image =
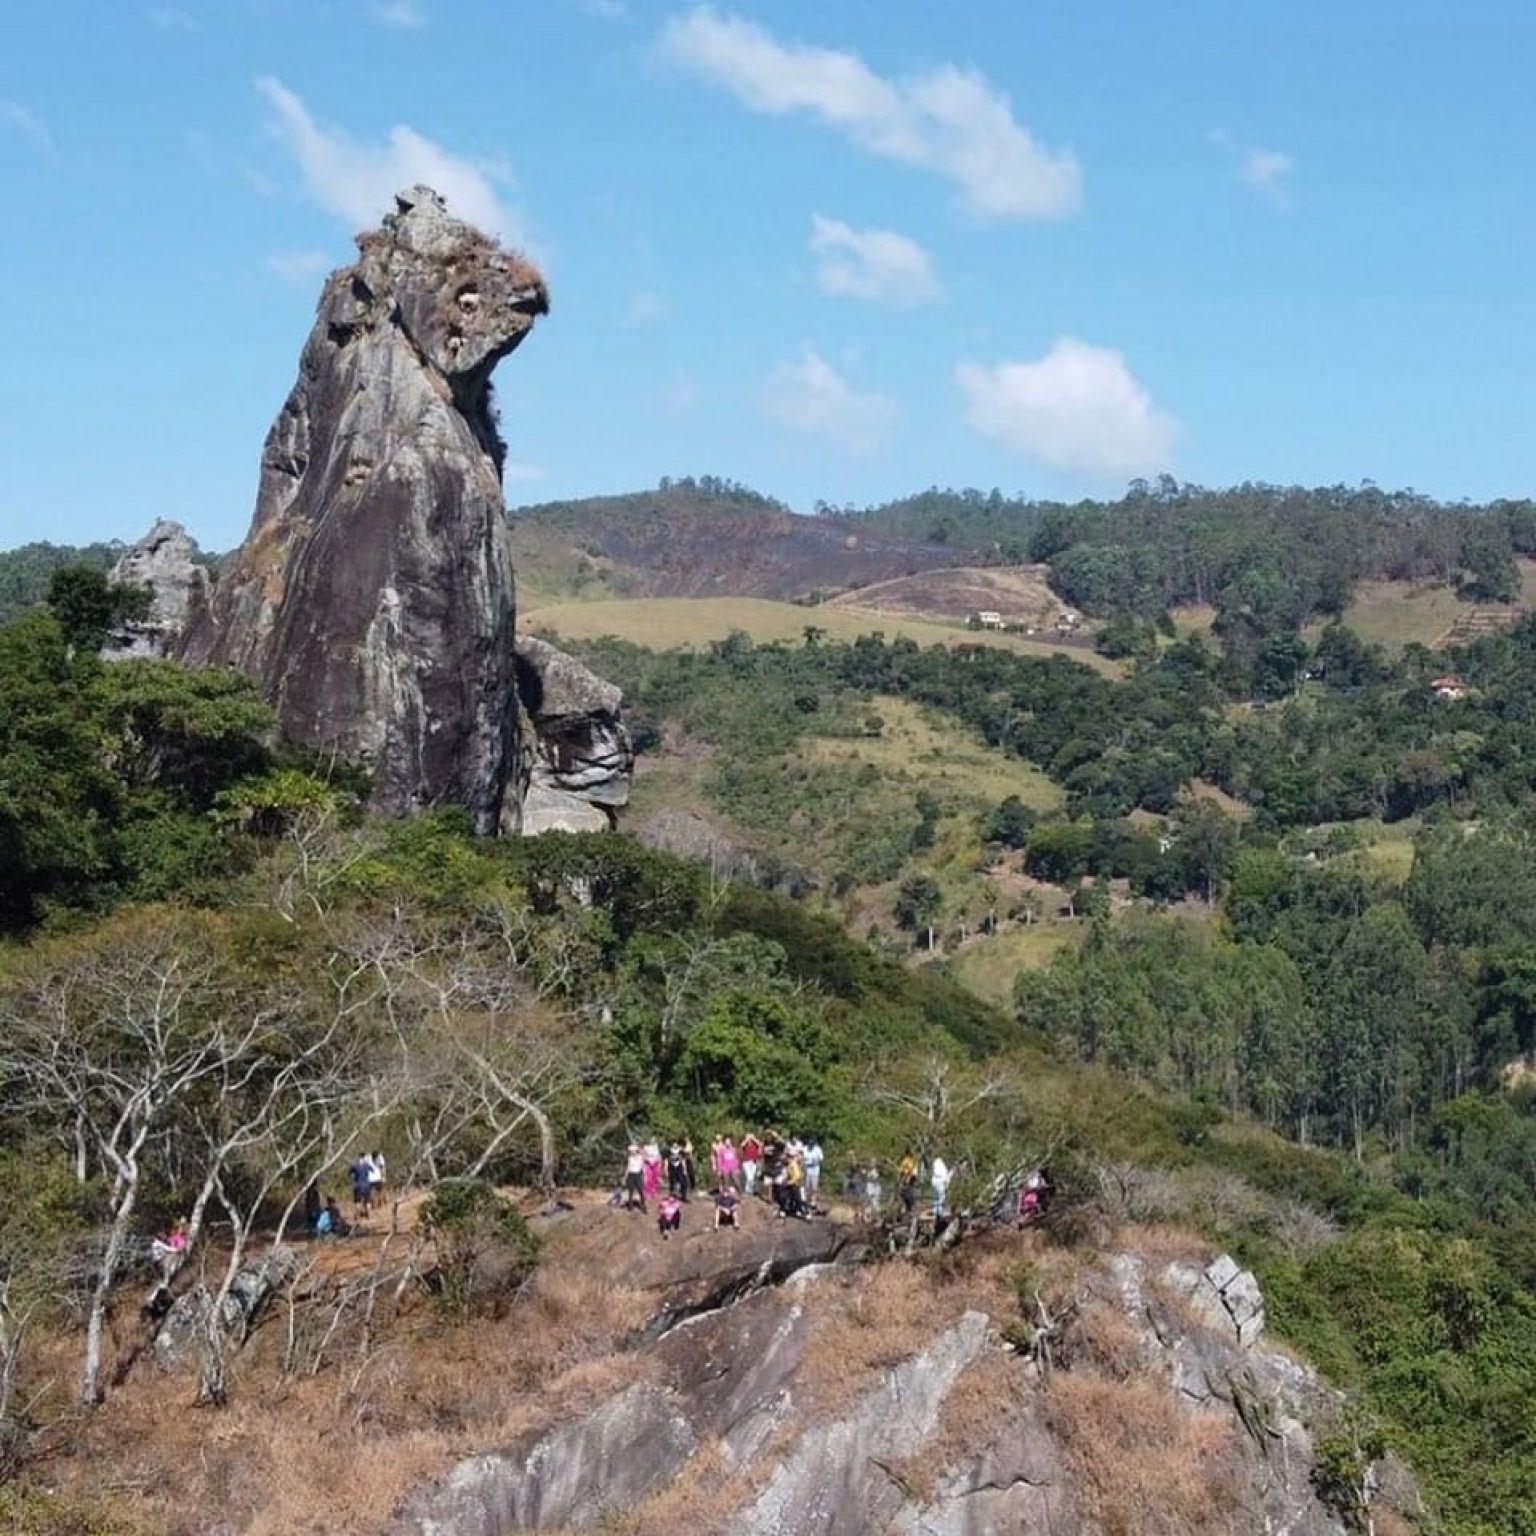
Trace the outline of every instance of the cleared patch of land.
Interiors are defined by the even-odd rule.
[[[964,624],[972,615],[985,611],[998,613],[1003,622],[1051,627],[1067,606],[1048,586],[1048,568],[1042,565],[1008,567],[963,566],[917,573],[847,591],[830,600],[829,606]]]
[[[1509,605],[1468,601],[1443,584],[1377,580],[1360,583],[1342,621],[1360,635],[1394,653],[1413,643],[1433,648],[1470,641],[1479,632],[1500,628],[1536,606],[1536,560],[1520,558],[1521,592],[1515,603]],[[1311,636],[1321,629],[1320,625],[1309,628]]]
[[[571,639],[595,639],[611,636],[656,650],[696,648],[727,637],[732,631],[743,631],[757,643],[802,640],[808,627],[820,630],[827,638],[844,640],[882,631],[888,638],[907,637],[921,645],[984,644],[1036,656],[1063,655],[1110,676],[1122,676],[1123,668],[1082,645],[1061,645],[1045,639],[966,629],[897,615],[823,605],[807,606],[756,598],[724,597],[716,598],[637,598],[552,603],[531,608],[520,616],[525,628]]]
[[[1020,971],[1044,968],[1060,950],[1081,944],[1090,926],[1082,921],[1043,920],[974,939],[951,959],[956,979],[978,996],[1005,1009],[1011,1009],[1014,980]]]
[[[1044,812],[1059,809],[1063,798],[1061,790],[1048,776],[1018,758],[974,741],[961,726],[938,722],[920,707],[903,699],[880,697],[870,702],[870,714],[878,715],[884,725],[879,736],[851,738],[808,737],[797,747],[797,756],[814,763],[872,764],[884,774],[920,783],[936,793],[991,805],[1013,794],[1034,809]]]

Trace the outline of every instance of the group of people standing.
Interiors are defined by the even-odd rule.
[[[863,1206],[871,1218],[877,1218],[883,1213],[885,1191],[879,1164],[873,1160],[864,1165],[853,1164],[844,1179],[844,1193],[854,1203]],[[908,1149],[898,1163],[896,1174],[896,1191],[904,1217],[912,1217],[916,1211],[923,1168],[914,1150]],[[942,1155],[935,1154],[927,1168],[927,1180],[931,1193],[933,1218],[936,1222],[946,1220],[948,1213],[948,1195],[954,1172]]]
[[[715,1229],[737,1226],[740,1200],[762,1194],[773,1201],[780,1219],[807,1219],[817,1213],[824,1153],[816,1136],[788,1137],[771,1130],[761,1135],[751,1131],[738,1140],[728,1133],[714,1136],[709,1153],[709,1187],[713,1196]],[[682,1210],[700,1184],[692,1139],[685,1136],[672,1140],[664,1151],[658,1139],[631,1142],[627,1150],[622,1188],[613,1201],[627,1210],[649,1211],[651,1201],[657,1201],[658,1224],[663,1240],[681,1229]]]

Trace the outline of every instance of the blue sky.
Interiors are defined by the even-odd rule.
[[[709,7],[631,0],[8,0],[0,20],[0,166],[9,210],[0,244],[0,543],[137,536],[158,515],[178,517],[213,549],[237,543],[248,523],[261,440],[291,382],[324,271],[349,259],[351,234],[399,183],[431,176],[453,205],[530,247],[549,277],[554,311],[498,373],[514,503],[645,486],[664,474],[727,474],[808,509],[817,498],[867,502],[938,482],[1041,494],[1116,493],[1131,475],[1165,470],[1197,482],[1374,480],[1454,497],[1530,494],[1535,477],[1536,117],[1528,102],[1536,7],[1515,1],[1350,0],[1350,4],[1027,0],[749,0]]]

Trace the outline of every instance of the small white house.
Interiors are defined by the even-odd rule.
[[[985,629],[1000,630],[1004,627],[1002,613],[995,611],[979,611],[976,615],[976,621],[979,627]]]

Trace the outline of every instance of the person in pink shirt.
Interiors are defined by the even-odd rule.
[[[165,1237],[154,1239],[151,1244],[151,1253],[166,1279],[170,1279],[180,1264],[189,1246],[189,1232],[187,1218],[179,1217]]]
[[[741,1169],[739,1154],[732,1138],[729,1135],[722,1137],[719,1154],[719,1175],[721,1184],[726,1185],[739,1190]]]
[[[755,1133],[749,1132],[741,1141],[739,1149],[744,1186],[744,1193],[748,1196],[755,1194],[763,1155],[763,1144]]]
[[[660,1200],[658,1211],[658,1226],[661,1238],[665,1241],[674,1233],[680,1232],[682,1213],[682,1201],[671,1192]]]
[[[663,1163],[659,1145],[653,1137],[644,1145],[642,1174],[644,1193],[647,1200],[654,1199],[659,1195]]]

